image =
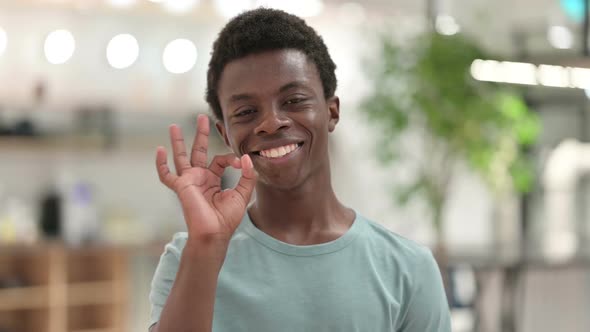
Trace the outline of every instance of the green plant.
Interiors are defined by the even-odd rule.
[[[420,36],[406,46],[400,46],[385,34],[380,37],[380,50],[377,58],[369,68],[374,84],[372,92],[363,103],[362,109],[378,129],[378,156],[387,165],[410,158],[418,158],[416,175],[396,192],[401,204],[417,198],[423,199],[430,208],[434,225],[441,243],[442,214],[447,198],[449,184],[459,163],[465,164],[478,173],[497,196],[507,192],[530,190],[533,183],[533,169],[522,152],[523,148],[534,143],[540,131],[540,123],[536,114],[529,111],[521,96],[513,89],[495,84],[475,81],[469,73],[473,60],[487,57],[473,41],[463,35],[445,36],[430,32]],[[403,135],[409,133],[418,138],[417,151],[405,152],[400,141]]]

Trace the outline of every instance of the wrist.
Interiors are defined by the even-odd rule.
[[[202,239],[204,238],[194,239],[189,236],[183,250],[183,256],[187,256],[191,260],[206,260],[219,263],[221,265],[225,258],[229,244],[229,240],[212,238]]]

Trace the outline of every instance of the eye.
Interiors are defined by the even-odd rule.
[[[235,114],[236,117],[243,117],[254,113],[256,111],[253,109],[245,109],[240,111]]]
[[[288,100],[284,103],[287,105],[297,104],[302,102],[306,100],[305,98],[292,98]]]

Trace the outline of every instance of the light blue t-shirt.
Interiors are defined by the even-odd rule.
[[[251,331],[256,332],[314,332],[323,331],[346,332],[350,331],[375,332],[385,331],[406,332],[451,332],[450,315],[437,264],[428,249],[391,232],[357,214],[351,227],[341,238],[322,244],[304,246],[290,245],[271,237],[254,226],[247,214],[233,236],[219,276],[214,309],[213,332]],[[158,321],[174,281],[182,251],[187,239],[187,232],[176,234],[163,253],[153,279],[150,295],[151,309],[151,325]]]

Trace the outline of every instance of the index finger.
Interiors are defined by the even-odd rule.
[[[194,138],[191,154],[191,165],[194,167],[200,167],[207,168],[208,139],[210,131],[209,124],[209,120],[207,116],[203,114],[199,114],[197,118],[197,132]]]

